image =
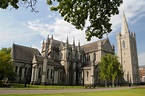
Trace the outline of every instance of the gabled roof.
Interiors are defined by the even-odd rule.
[[[12,47],[12,57],[14,61],[23,61],[31,63],[33,58],[34,54],[39,54],[40,56],[40,53],[38,49],[33,48],[19,45],[15,44],[13,44]]]
[[[44,58],[42,55],[36,55],[36,54],[32,57],[34,58],[32,59],[38,63],[42,63]]]
[[[53,47],[59,48],[61,45],[65,46],[67,44],[65,43],[64,42],[53,39],[52,44]],[[73,45],[72,44],[68,44],[68,47],[71,48],[72,48]],[[77,48],[77,46],[74,47]]]
[[[105,39],[103,40],[97,41],[92,43],[86,44],[81,46],[81,50],[82,48],[87,54],[87,52],[91,52],[99,49],[97,48],[99,47],[98,44],[100,41],[102,44],[106,44],[105,43],[107,39]]]

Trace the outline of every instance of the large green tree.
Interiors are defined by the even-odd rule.
[[[0,80],[3,80],[4,78],[8,78],[8,80],[13,80],[14,78],[14,67],[12,63],[11,56],[10,51],[11,53],[11,48],[2,48],[0,51]]]
[[[117,61],[117,56],[116,56],[112,54],[107,54],[107,55],[102,57],[100,62],[99,63],[100,76],[100,80],[101,79],[105,81],[105,86],[107,86],[107,82],[111,82],[110,81],[112,82],[112,86],[114,86],[115,79],[116,80],[122,78],[122,74],[123,76],[122,71],[122,67],[118,60]]]
[[[95,36],[99,38],[102,38],[103,34],[109,33],[112,31],[111,26],[112,25],[110,22],[111,16],[119,13],[119,12],[118,8],[123,1],[124,0],[46,0],[48,5],[53,5],[54,2],[57,2],[58,5],[56,6],[52,6],[49,8],[53,11],[58,11],[64,19],[66,21],[70,23],[76,27],[77,29],[81,29],[81,30],[85,29],[86,37],[87,40],[90,40],[92,36]],[[23,4],[24,5],[28,8],[29,6],[32,10],[33,11],[37,12],[36,11],[34,7],[37,2],[37,0],[0,0],[0,8],[6,9],[5,8],[9,7],[7,6],[11,6],[17,9],[19,8],[19,6]],[[86,20],[87,21],[89,22],[87,26],[86,24]]]

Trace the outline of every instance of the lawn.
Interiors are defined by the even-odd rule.
[[[121,90],[107,91],[92,92],[87,92],[83,93],[79,92],[81,93],[68,93],[54,94],[56,93],[52,94],[19,94],[21,95],[17,94],[12,95],[14,94],[4,95],[1,94],[0,96],[145,96],[145,89],[141,88],[139,89],[133,89]]]

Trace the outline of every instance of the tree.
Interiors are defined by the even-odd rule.
[[[11,53],[11,48],[2,48],[0,51],[0,80],[3,80],[4,78],[8,78],[8,80],[13,80],[14,78],[14,67],[12,63],[11,56],[10,51]]]
[[[58,11],[64,19],[66,21],[70,23],[76,27],[77,29],[81,29],[81,30],[85,29],[86,37],[87,40],[91,40],[91,37],[94,36],[99,37],[97,38],[102,38],[103,36],[103,34],[109,33],[112,31],[111,26],[112,25],[110,22],[111,16],[119,13],[119,12],[118,8],[123,1],[124,0],[47,0],[47,4],[49,5],[53,5],[54,2],[57,2],[58,4],[57,6],[53,6],[49,8],[53,11]],[[37,2],[37,0],[1,0],[0,3],[0,8],[6,8],[9,6],[11,6],[17,9],[18,9],[20,4],[26,5],[26,8],[31,7],[32,11],[34,11],[36,12],[34,7]],[[89,23],[89,25],[86,25],[86,21],[90,22]]]
[[[99,63],[100,76],[100,80],[101,79],[105,81],[105,86],[107,86],[107,81],[111,81],[112,82],[112,86],[114,86],[114,83],[116,79],[122,78],[122,67],[118,60],[117,61],[117,56],[111,54],[107,54],[107,55],[102,57],[100,62]]]

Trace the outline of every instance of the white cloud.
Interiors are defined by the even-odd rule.
[[[55,18],[55,22],[54,22],[50,24],[43,23],[38,20],[30,22],[30,20],[27,24],[27,27],[33,30],[34,31],[41,33],[39,34],[46,38],[48,34],[49,35],[52,35],[53,33],[54,39],[61,40],[65,42],[68,35],[69,39],[69,41],[71,44],[73,40],[71,39],[75,38],[75,42],[76,41],[80,40],[81,44],[85,44],[87,42],[85,38],[85,32],[80,30],[77,30],[74,26],[69,23],[65,22],[64,20],[59,18]],[[92,41],[89,42],[91,42],[95,40],[96,42],[96,38],[92,38]]]
[[[46,38],[47,35],[49,34],[53,34],[55,38],[60,40],[65,41],[65,40],[67,36],[67,35],[71,38],[75,37],[77,41],[79,38],[81,42],[82,40],[82,44],[86,43],[85,36],[85,35],[84,31],[82,31],[75,29],[75,27],[68,23],[64,21],[63,21],[62,17],[60,20],[60,16],[59,16],[54,13],[50,15],[48,15],[48,17],[49,19],[53,17],[54,19],[55,17],[55,21],[50,24],[47,24],[39,21],[39,20],[28,22],[28,28],[29,28],[40,33],[40,34]],[[115,34],[117,34],[115,33],[122,30],[120,30],[121,24],[121,20],[122,12],[124,9],[126,17],[129,23],[130,22],[134,23],[142,17],[145,16],[145,1],[143,0],[137,1],[139,0],[122,0],[124,1],[122,5],[120,6],[119,11],[120,11],[119,15],[116,15],[111,18],[111,21],[113,25],[112,26],[113,32],[108,36]],[[94,39],[96,38],[92,38],[92,41],[96,40]]]
[[[145,52],[140,54],[138,56],[139,65],[145,65]]]
[[[128,22],[134,23],[140,19],[140,18],[145,17],[145,0],[138,0],[140,1],[136,0],[123,0],[123,4],[120,6],[119,11],[120,13],[119,14],[112,17],[111,19],[113,32],[120,31],[121,24],[121,20],[122,12],[124,11]]]

